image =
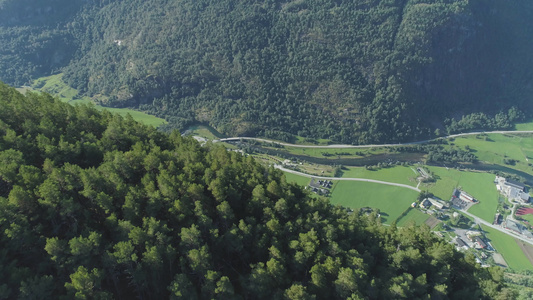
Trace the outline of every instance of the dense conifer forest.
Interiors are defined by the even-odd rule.
[[[423,227],[381,226],[377,211],[367,215],[332,206],[326,199],[313,198],[297,185],[287,183],[280,170],[263,168],[251,158],[210,143],[201,147],[193,138],[184,138],[176,131],[168,134],[126,118],[99,111],[88,105],[72,106],[61,102],[46,94],[29,93],[24,96],[6,85],[0,85],[0,299],[225,299],[447,299],[511,299],[514,295],[502,282],[502,270],[498,268],[482,268],[475,263],[473,255],[464,255]]]
[[[345,143],[393,142],[417,139],[433,135],[437,127],[442,133],[478,129],[507,129],[522,116],[531,117],[532,73],[533,2],[526,0],[505,1],[497,0],[294,0],[231,1],[227,0],[97,0],[0,0],[0,80],[15,85],[27,84],[32,78],[62,72],[68,84],[105,105],[120,107],[136,107],[168,119],[167,129],[184,129],[192,123],[208,124],[228,135],[258,135],[290,141],[296,135],[315,138],[326,138]]]

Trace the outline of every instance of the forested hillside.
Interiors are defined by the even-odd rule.
[[[528,0],[353,0],[349,1],[301,0],[289,1],[267,0],[258,1],[210,0],[47,1],[45,6],[38,0],[2,0],[0,6],[0,38],[0,79],[18,85],[40,75],[63,71],[68,84],[105,105],[137,107],[167,119],[171,128],[183,129],[193,123],[205,123],[228,135],[259,135],[288,140],[295,135],[316,138],[326,138],[345,143],[394,142],[431,136],[436,128],[458,131],[475,128],[511,128],[517,114],[507,112],[513,107],[523,115],[531,116],[532,70],[533,3]],[[483,113],[480,117],[459,128],[452,120],[473,113]]]
[[[134,121],[86,106],[72,106],[55,100],[48,95],[29,94],[25,96],[2,84],[0,88],[0,251],[0,299],[245,299],[397,299],[401,298],[466,299],[513,298],[512,292],[503,286],[501,268],[481,268],[476,264],[472,255],[465,256],[430,232],[427,227],[382,227],[375,212],[369,216],[347,213],[346,209],[331,206],[327,200],[312,198],[298,186],[287,183],[280,171],[261,167],[253,159],[211,144],[201,148],[193,138],[184,138],[177,132],[168,135]]]

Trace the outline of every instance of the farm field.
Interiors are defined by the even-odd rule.
[[[310,178],[294,174],[286,172],[284,172],[287,182],[291,182],[296,183],[302,186],[306,186],[309,184],[310,180]]]
[[[533,266],[521,249],[517,243],[514,238],[503,233],[488,227],[482,225],[482,229],[486,232],[487,237],[496,250],[502,254],[509,267],[516,271],[527,270],[533,270]]]
[[[197,124],[197,125],[190,126],[190,127],[185,130],[185,134],[198,136],[211,140],[217,139],[225,137],[213,128],[209,126]]]
[[[365,156],[370,155],[378,154],[387,152],[385,148],[304,148],[287,146],[281,149],[276,149],[293,154],[300,155],[304,155],[313,157],[324,158],[328,157],[331,158],[336,158],[340,157],[345,158],[360,158]]]
[[[468,136],[456,138],[454,142],[457,146],[464,147],[468,145],[473,151],[480,161],[496,164],[504,165],[507,167],[526,172],[529,172],[533,169],[528,164],[533,161],[533,139],[531,134],[487,134],[487,139],[482,136]],[[515,160],[510,164],[505,164],[503,160]]]
[[[533,120],[532,122],[520,123],[515,125],[516,130],[522,131],[529,130],[533,130]]]
[[[427,190],[431,192],[436,196],[444,200],[449,200],[455,187],[460,187],[466,192],[471,195],[480,202],[472,206],[469,210],[469,212],[487,221],[492,223],[497,208],[499,195],[494,182],[495,175],[489,173],[462,171],[454,169],[449,169],[438,167],[428,167],[434,174],[441,178],[434,184],[427,186]],[[426,189],[426,187],[419,187],[422,189]]]
[[[347,167],[347,170],[343,170],[343,174],[342,177],[349,178],[363,178],[380,180],[385,181],[410,185],[416,187],[418,182],[415,180],[418,175],[414,170],[413,171],[414,167],[396,166],[389,168],[382,168],[378,170],[368,170],[363,167]]]
[[[93,104],[92,100],[88,97],[79,97],[77,90],[70,87],[63,82],[62,79],[63,74],[57,74],[46,77],[42,77],[34,81],[31,87],[24,87],[19,89],[19,91],[24,92],[28,91],[35,92],[45,92],[50,94],[64,102],[72,104]],[[147,125],[157,127],[163,124],[168,123],[165,120],[145,113],[140,111],[123,108],[109,108],[98,105],[94,105],[97,110],[105,110],[124,116],[130,114],[133,119]]]
[[[122,108],[109,108],[96,105],[95,104],[95,108],[99,110],[105,110],[118,114],[122,116],[131,115],[133,119],[147,125],[150,125],[156,127],[168,123],[163,119],[147,114],[143,112],[130,109]]]
[[[404,188],[375,183],[351,181],[339,181],[334,188],[330,200],[334,204],[338,204],[355,209],[363,207],[379,208],[384,222],[390,224],[400,216],[411,204],[418,196],[418,192]]]
[[[414,221],[416,225],[420,225],[425,223],[425,221],[431,216],[429,215],[424,213],[417,209],[411,209],[407,215],[403,217],[397,222],[397,226],[401,227],[406,225]]]

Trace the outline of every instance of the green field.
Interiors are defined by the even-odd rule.
[[[342,177],[351,178],[365,178],[405,184],[410,185],[416,187],[418,182],[416,181],[417,173],[411,167],[399,166],[388,168],[382,168],[378,170],[368,170],[363,167],[347,167],[347,170],[343,170],[343,174]]]
[[[527,258],[514,239],[510,236],[498,231],[488,227],[482,225],[482,228],[486,233],[487,238],[489,239],[494,248],[504,256],[505,260],[511,269],[519,271],[522,270],[533,270],[533,266]]]
[[[305,148],[297,147],[285,146],[282,150],[291,154],[300,155],[304,155],[313,157],[324,158],[360,158],[365,156],[379,154],[389,152],[384,148],[320,148]]]
[[[56,97],[60,100],[74,105],[77,104],[88,104],[93,102],[88,96],[80,97],[77,90],[64,83],[62,79],[63,73],[40,78],[34,81],[31,87],[24,87],[17,90],[24,92],[28,91],[35,92],[46,92]],[[140,111],[123,108],[107,108],[99,105],[95,105],[95,108],[99,110],[106,110],[124,116],[130,114],[136,121],[156,127],[163,124],[167,123],[165,120],[145,113]]]
[[[533,156],[533,136],[530,134],[489,134],[486,136],[486,140],[484,136],[468,136],[456,138],[454,142],[456,146],[464,147],[468,145],[473,151],[480,161],[495,164],[503,165],[507,167],[526,172],[531,172],[532,168],[528,164],[532,162]],[[509,160],[514,160],[514,164],[505,164],[504,159]]]
[[[533,122],[529,122],[525,123],[520,123],[515,125],[516,130],[522,131],[529,130],[533,130]]]
[[[449,169],[438,167],[428,167],[433,173],[439,177],[436,183],[427,187],[427,189],[438,197],[444,200],[449,200],[455,187],[459,187],[479,201],[479,203],[472,206],[469,210],[469,212],[489,222],[492,222],[498,205],[499,194],[494,183],[495,175],[489,173],[462,171],[454,169]],[[421,187],[421,189],[426,189],[426,187]]]
[[[397,222],[397,226],[401,227],[406,225],[414,221],[416,225],[420,225],[424,223],[429,217],[430,215],[424,213],[417,209],[411,209],[407,215],[403,217]]]
[[[352,181],[339,181],[333,191],[331,197],[332,204],[338,204],[355,209],[363,207],[379,208],[384,222],[389,224],[395,220],[410,206],[412,202],[416,200],[418,193],[409,189],[375,183]]]
[[[327,145],[331,143],[331,140],[327,139],[314,139],[308,140],[310,139],[300,136],[295,136],[296,140],[295,142],[296,144],[305,145]]]
[[[187,135],[193,135],[198,136],[211,140],[222,138],[226,137],[220,133],[210,126],[197,124],[192,126],[191,126],[185,130]]]
[[[306,186],[309,184],[310,180],[310,178],[294,174],[286,172],[284,172],[287,182],[291,182],[296,183],[302,186]]]

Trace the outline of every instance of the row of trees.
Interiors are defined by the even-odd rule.
[[[57,299],[163,299],[307,299],[460,298],[493,299],[514,297],[501,280],[501,270],[480,268],[471,255],[463,255],[431,233],[427,227],[382,227],[377,215],[348,215],[345,208],[332,206],[327,200],[310,197],[301,187],[287,183],[280,171],[262,167],[252,159],[214,145],[201,146],[191,138],[184,138],[177,132],[167,135],[127,118],[99,111],[89,106],[72,106],[56,101],[47,95],[29,94],[25,96],[0,83],[0,271],[0,298]]]

